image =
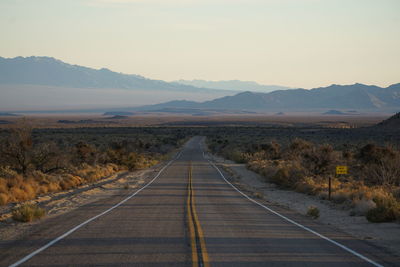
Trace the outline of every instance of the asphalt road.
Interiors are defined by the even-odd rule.
[[[248,199],[225,180],[218,169],[204,157],[201,137],[195,137],[188,142],[177,159],[166,166],[154,180],[139,192],[117,193],[111,198],[95,202],[65,214],[43,221],[22,239],[6,243],[0,242],[0,266],[8,266],[12,264],[24,266],[375,266],[400,266],[398,259],[364,241],[357,240],[330,227],[318,224],[299,214],[256,200],[259,204]]]

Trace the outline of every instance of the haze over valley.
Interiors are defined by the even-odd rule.
[[[400,107],[400,84],[396,84],[383,88],[377,86],[360,84],[346,85],[333,85],[325,87],[312,89],[291,89],[281,86],[266,86],[251,82],[231,81],[211,82],[197,80],[190,82],[186,81],[168,82],[146,78],[139,75],[129,75],[115,72],[103,68],[98,70],[76,65],[72,65],[50,57],[30,57],[0,58],[0,87],[2,94],[0,101],[0,110],[7,111],[74,111],[101,112],[121,108],[125,110],[156,111],[165,111],[177,113],[196,113],[200,110],[212,109],[220,112],[239,113],[244,111],[259,112],[324,112],[337,109],[341,112],[349,109],[354,116],[360,112],[387,113],[396,112]]]
[[[150,79],[137,75],[130,75],[114,72],[104,68],[99,70],[65,63],[59,60],[48,57],[37,57],[0,58],[0,88],[2,95],[0,99],[0,110],[18,110],[83,109],[128,106],[137,106],[145,104],[154,104],[175,99],[185,99],[197,101],[211,100],[218,97],[235,94],[235,91],[202,88]]]

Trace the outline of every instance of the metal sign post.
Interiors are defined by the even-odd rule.
[[[331,200],[331,175],[329,175],[328,190],[328,200]]]

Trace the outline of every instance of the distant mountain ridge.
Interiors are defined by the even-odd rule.
[[[254,92],[249,91],[238,93],[233,90],[202,88],[171,82],[148,79],[138,75],[131,75],[114,72],[104,68],[99,70],[65,63],[59,60],[49,57],[27,57],[5,58],[0,57],[0,86],[1,90],[0,107],[4,111],[23,110],[30,110],[41,109],[45,110],[62,109],[62,105],[66,106],[73,105],[82,110],[88,110],[90,105],[97,110],[100,105],[104,106],[124,107],[123,111],[150,110],[186,111],[196,109],[194,113],[198,114],[198,110],[219,110],[245,112],[274,111],[275,112],[329,110],[350,110],[380,112],[397,112],[400,108],[400,84],[394,84],[385,88],[372,85],[357,84],[349,85],[334,85],[307,90],[303,89],[277,90],[268,93]],[[245,85],[254,86],[257,83],[235,81],[215,82],[221,86]],[[188,101],[184,100],[168,101],[173,99],[187,99],[196,101]],[[160,104],[142,106],[149,103],[162,103]]]
[[[397,113],[389,118],[381,122],[374,127],[389,129],[398,130],[400,130],[400,112]]]
[[[139,108],[142,110],[150,110],[166,108],[220,109],[225,110],[273,111],[304,111],[333,109],[337,110],[344,109],[352,109],[368,111],[391,111],[400,109],[400,83],[384,88],[356,83],[352,85],[334,85],[308,90],[304,89],[280,90],[269,93],[244,92],[231,96],[227,96],[209,101],[202,102],[184,101],[172,101],[155,105],[146,106]]]
[[[148,79],[139,75],[118,73],[105,68],[99,70],[82,66],[67,64],[60,60],[50,57],[24,57],[6,58],[0,57],[0,84],[23,84],[52,86],[82,88],[109,88],[132,89],[167,90],[171,91],[200,92],[205,92],[220,91],[217,89],[201,88],[197,88],[193,86],[174,83],[169,83],[164,81]]]
[[[195,80],[179,80],[173,82],[186,85],[189,85],[201,88],[209,88],[227,90],[243,91],[264,92],[264,93],[278,90],[282,90],[291,89],[291,88],[283,86],[273,85],[265,85],[259,84],[255,82],[249,81],[232,80],[222,81],[217,81]]]

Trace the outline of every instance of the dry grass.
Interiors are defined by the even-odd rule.
[[[45,174],[39,171],[33,171],[26,179],[12,170],[7,168],[0,169],[0,205],[4,205],[11,202],[21,202],[33,199],[39,195],[71,189],[87,183],[91,183],[108,176],[112,175],[121,170],[121,168],[114,164],[108,164],[104,165],[98,165],[94,166],[86,165],[76,169],[73,173]]]
[[[16,207],[12,212],[12,217],[15,221],[24,222],[30,222],[41,218],[45,216],[45,210],[41,208],[34,204],[23,204],[23,205]]]
[[[93,165],[83,164],[78,168],[76,168],[69,173],[65,173],[45,174],[39,171],[35,171],[29,174],[28,177],[24,178],[16,172],[8,168],[0,168],[0,205],[5,205],[8,203],[17,202],[21,202],[33,199],[40,195],[72,189],[87,183],[92,183],[116,173],[124,169],[125,167],[110,163],[108,164],[91,166]],[[140,169],[152,166],[159,162],[156,160],[144,158],[139,159],[135,166],[135,169]]]

